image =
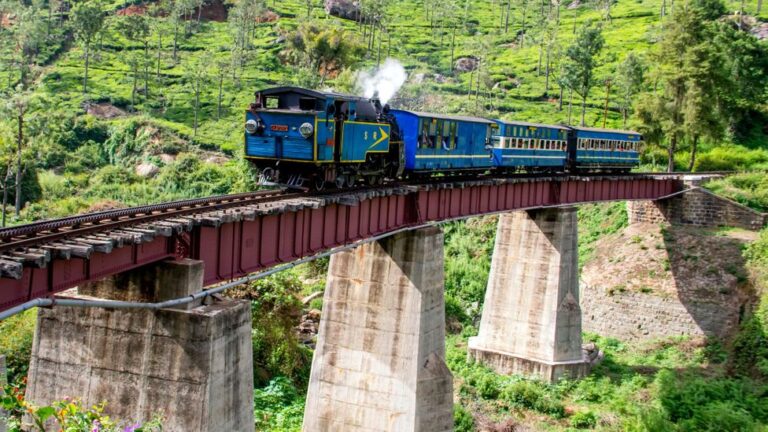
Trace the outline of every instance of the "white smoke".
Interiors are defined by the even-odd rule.
[[[363,93],[364,97],[369,98],[378,97],[382,104],[386,104],[397,92],[405,82],[407,78],[407,74],[404,68],[400,62],[388,57],[380,67],[371,71],[364,71],[358,72],[356,83],[358,90]]]

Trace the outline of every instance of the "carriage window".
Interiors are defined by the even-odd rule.
[[[430,148],[435,148],[437,141],[437,119],[430,119],[429,122],[429,140]]]
[[[279,98],[277,97],[266,97],[266,108],[269,109],[277,109],[279,105]]]
[[[432,143],[429,136],[430,123],[430,119],[421,119],[421,133],[419,139],[419,148],[428,148],[433,147]]]

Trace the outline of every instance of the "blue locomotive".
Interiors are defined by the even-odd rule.
[[[255,101],[246,113],[245,136],[245,154],[261,171],[263,181],[288,184],[294,186],[311,186],[319,191],[330,184],[340,189],[362,183],[377,185],[389,179],[454,174],[504,173],[517,171],[536,172],[582,172],[597,171],[626,172],[638,165],[642,136],[636,132],[550,125],[389,109],[373,99],[293,87],[278,87],[257,92]]]

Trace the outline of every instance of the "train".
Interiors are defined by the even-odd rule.
[[[393,109],[376,99],[288,86],[259,90],[245,115],[245,155],[260,171],[261,181],[308,189],[347,188],[362,184],[377,186],[389,181],[440,176],[477,176],[520,172],[541,173],[581,173],[598,172],[625,173],[638,166],[642,135],[637,132],[524,122]]]

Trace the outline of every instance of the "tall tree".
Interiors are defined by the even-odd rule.
[[[568,87],[581,97],[582,101],[581,108],[581,125],[585,126],[586,101],[590,91],[595,83],[595,69],[599,66],[598,57],[604,45],[604,40],[600,26],[592,26],[589,22],[578,31],[575,42],[566,49],[565,56],[564,73],[563,77]]]
[[[643,90],[645,81],[645,72],[646,68],[645,64],[639,56],[631,51],[617,68],[614,81],[617,93],[617,98],[623,119],[623,127],[626,128],[629,113],[632,108],[635,96]]]
[[[712,43],[714,21],[726,11],[720,0],[688,0],[674,9],[653,58],[656,65],[653,76],[657,91],[640,99],[636,110],[642,123],[640,127],[664,138],[658,141],[666,144],[668,157],[667,170],[671,173],[675,168],[675,155],[680,145],[687,139],[695,149],[702,134],[718,137],[717,121],[703,110],[719,110],[721,90],[724,84],[723,61],[718,53],[718,47]]]
[[[25,133],[25,119],[29,109],[31,96],[29,91],[24,91],[20,85],[7,103],[7,108],[16,121],[16,162],[15,185],[15,213],[18,218],[22,207],[22,183],[23,167],[22,152],[26,142]]]
[[[128,39],[132,41],[141,43],[144,50],[144,57],[141,62],[144,68],[144,97],[148,97],[149,68],[151,63],[149,53],[149,46],[151,34],[150,18],[143,15],[130,15],[123,18],[118,25],[118,30]]]
[[[208,79],[206,73],[207,63],[207,59],[195,58],[196,59],[191,59],[184,64],[184,77],[187,84],[192,91],[194,96],[193,109],[194,113],[193,138],[196,138],[199,125],[200,100],[203,89]]]
[[[83,94],[87,93],[88,85],[88,77],[90,58],[90,50],[91,44],[96,35],[101,31],[104,23],[104,14],[98,3],[93,1],[86,1],[86,2],[74,4],[70,17],[76,38],[80,41],[83,46],[84,52],[84,65],[83,88]]]

